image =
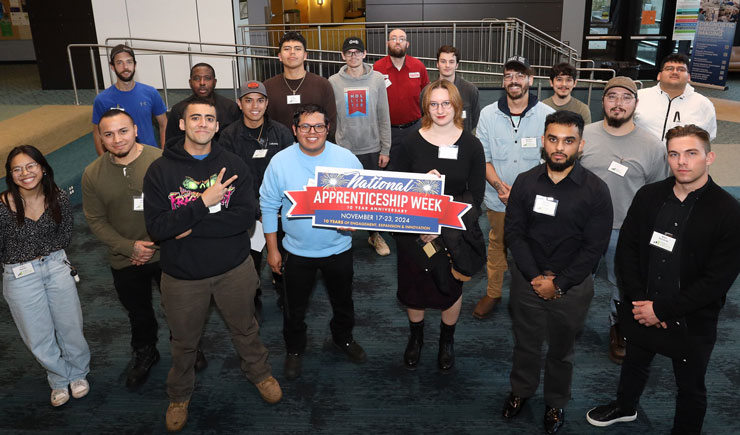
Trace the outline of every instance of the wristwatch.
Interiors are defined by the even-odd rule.
[[[561,297],[565,294],[553,280],[553,285],[555,289],[555,295],[559,297]]]

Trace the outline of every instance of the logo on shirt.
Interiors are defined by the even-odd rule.
[[[369,88],[344,88],[344,94],[346,113],[346,117],[364,117],[368,116],[367,111]]]
[[[170,201],[172,210],[185,206],[191,202],[197,200],[205,190],[214,184],[218,178],[218,174],[214,174],[204,181],[197,181],[191,177],[186,176],[178,191],[169,193],[168,197]],[[223,198],[220,203],[224,208],[228,208],[230,198],[235,190],[235,186],[229,186]]]

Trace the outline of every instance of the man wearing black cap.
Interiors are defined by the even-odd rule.
[[[166,132],[166,142],[175,137],[183,137],[185,133],[179,128],[179,121],[182,117],[188,101],[197,97],[213,99],[216,109],[219,126],[223,129],[242,117],[238,106],[230,99],[220,95],[215,90],[217,81],[213,67],[207,63],[198,63],[191,68],[189,84],[193,94],[173,106],[168,116],[168,122]],[[220,144],[220,134],[218,131],[214,137]]]
[[[614,218],[609,246],[604,254],[608,280],[612,289],[610,320],[610,335],[609,358],[620,365],[625,355],[625,343],[618,323],[616,303],[620,300],[614,268],[614,259],[619,232],[635,193],[644,185],[665,179],[669,175],[665,148],[659,139],[634,123],[634,115],[638,102],[636,85],[632,79],[618,75],[607,82],[602,100],[604,119],[586,126],[583,137],[585,142],[581,163],[607,183],[610,191],[614,213]]]
[[[160,144],[164,145],[167,122],[166,112],[167,108],[157,90],[150,86],[134,81],[136,62],[134,52],[131,48],[120,43],[111,50],[110,61],[110,66],[117,76],[117,82],[96,96],[93,105],[93,115],[92,119],[94,144],[98,155],[104,154],[105,150],[98,127],[101,115],[110,109],[116,108],[124,110],[134,119],[138,132],[138,142],[146,145],[157,146],[151,117],[155,117],[158,123],[160,136]]]
[[[366,170],[378,170],[387,166],[391,145],[391,132],[388,99],[382,74],[373,70],[372,66],[363,62],[366,52],[363,42],[359,37],[349,37],[343,43],[342,56],[346,63],[337,74],[332,75],[329,80],[333,88],[337,110],[336,143],[353,152]],[[373,232],[367,242],[382,256],[389,255],[391,250],[378,232]]]
[[[537,96],[529,94],[529,89],[533,82],[533,72],[527,60],[520,56],[513,56],[504,65],[503,85],[506,92],[498,101],[482,109],[475,133],[483,144],[486,161],[486,175],[487,183],[484,201],[488,210],[487,215],[490,225],[487,269],[488,277],[487,290],[474,309],[473,316],[478,319],[484,319],[500,303],[501,299],[504,273],[507,269],[506,248],[504,241],[504,219],[511,186],[518,175],[539,164],[540,160],[541,138],[544,131],[545,117],[555,110],[537,100]]]
[[[264,173],[272,157],[278,152],[294,143],[292,131],[280,123],[269,119],[265,113],[269,103],[267,91],[263,83],[256,81],[249,81],[241,85],[237,102],[242,112],[242,122],[234,122],[222,131],[219,144],[239,157],[249,166],[253,179],[253,186],[255,198],[259,199],[259,189],[262,183]],[[262,248],[258,251],[252,246],[251,255],[259,276],[262,257]],[[259,309],[261,289],[258,287],[255,299],[255,304]],[[256,219],[261,219],[261,214],[258,206]]]

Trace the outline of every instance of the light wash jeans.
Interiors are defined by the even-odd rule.
[[[34,273],[16,279],[12,269],[20,264],[4,264],[3,281],[3,294],[23,341],[40,364],[46,369],[48,382],[52,389],[66,388],[71,381],[85,378],[89,372],[90,351],[83,334],[83,319],[75,283],[69,268],[64,262],[67,258],[64,250],[58,250],[49,255],[31,261]]]

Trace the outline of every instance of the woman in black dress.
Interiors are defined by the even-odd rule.
[[[463,130],[462,101],[457,88],[450,82],[442,79],[431,83],[424,95],[422,106],[424,112],[421,129],[407,136],[395,161],[390,162],[393,170],[399,171],[445,175],[444,193],[472,204],[473,208],[468,211],[473,217],[479,215],[485,188],[485,159],[481,142],[469,132]],[[406,306],[410,325],[410,335],[404,355],[405,367],[414,370],[418,364],[423,343],[423,329],[425,309],[429,308],[442,310],[438,358],[438,365],[441,370],[448,370],[454,366],[454,333],[462,302],[462,284],[465,277],[455,271],[454,259],[448,253],[447,228],[441,237],[437,235],[396,234],[397,249],[398,299]],[[480,232],[475,218],[472,225],[466,225],[466,232]],[[460,240],[459,230],[448,230],[455,235]],[[426,252],[438,252],[429,258]],[[479,244],[484,245],[481,233]],[[473,237],[475,245],[478,237]]]

